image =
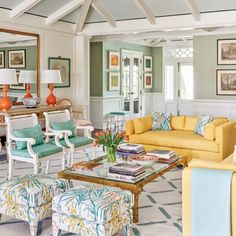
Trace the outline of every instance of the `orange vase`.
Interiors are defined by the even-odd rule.
[[[30,92],[30,89],[31,87],[29,83],[27,83],[26,86],[26,93],[24,97],[25,98],[32,98],[33,97]]]

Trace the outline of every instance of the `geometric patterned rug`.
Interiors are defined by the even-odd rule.
[[[182,173],[181,169],[176,168],[157,179],[144,187],[144,191],[140,194],[139,201],[139,222],[132,225],[133,235],[138,236],[182,236],[182,193],[181,191]],[[3,216],[0,225],[0,236],[29,236],[30,233],[28,224],[22,221]],[[20,162],[16,162],[13,176],[17,177],[33,173],[32,165]],[[49,218],[39,222],[38,231],[38,236],[52,236],[51,225],[51,219]],[[61,167],[61,163],[59,159],[51,161],[51,166],[49,170],[49,176],[56,176]],[[0,165],[0,182],[1,182],[7,179],[8,166],[7,162]],[[75,161],[84,156],[91,155],[91,149],[87,149],[82,153],[76,154]],[[73,234],[62,232],[60,236],[72,236]],[[98,150],[97,156],[103,155],[102,150]],[[125,235],[121,232],[115,235]],[[79,184],[78,180],[74,185]]]

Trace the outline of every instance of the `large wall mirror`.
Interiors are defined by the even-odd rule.
[[[31,84],[31,93],[35,98],[35,96],[39,97],[40,95],[39,71],[40,65],[40,38],[39,34],[30,33],[11,30],[5,29],[0,28],[0,68],[11,68],[16,69],[17,75],[18,77],[20,70],[33,70],[37,71],[37,84]],[[14,105],[18,105],[22,104],[22,99],[25,93],[25,84],[17,84],[9,86],[9,91],[8,95]],[[2,92],[0,92],[0,97],[2,96]]]

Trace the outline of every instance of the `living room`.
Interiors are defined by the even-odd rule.
[[[156,235],[187,236],[236,235],[233,222],[235,217],[234,202],[229,196],[234,196],[234,171],[233,154],[236,137],[235,72],[236,4],[233,0],[221,1],[183,0],[173,1],[137,0],[69,0],[27,0],[7,1],[0,1],[0,81],[2,90],[0,102],[0,131],[1,141],[0,192],[3,197],[0,201],[0,235],[117,235],[152,236]],[[101,163],[104,156],[108,154],[109,138],[116,143],[115,162],[131,160],[140,164],[140,158],[153,150],[175,151],[173,162],[153,164],[149,156],[143,163],[146,175],[141,168],[142,177],[126,176],[120,181],[103,177],[111,164],[103,164],[103,171],[98,168],[99,176],[78,175],[65,170],[76,168],[74,164],[98,158]],[[215,205],[201,199],[201,186],[195,184],[204,182],[212,170],[232,171],[227,180],[213,172],[213,182],[206,181],[205,189],[209,188],[208,199],[214,194],[226,192],[215,199]],[[121,150],[120,142],[129,142],[142,150],[135,159],[118,155],[134,151]],[[80,198],[92,192],[94,201],[82,200],[76,205],[75,192]],[[97,213],[87,213],[94,211],[93,205],[105,206],[109,200],[113,202],[112,208],[96,208]],[[103,186],[99,199],[95,183]],[[20,131],[28,128],[31,136],[23,136]],[[22,74],[28,71],[34,78],[27,79]],[[223,198],[227,198],[226,207],[219,207]],[[82,211],[87,204],[91,208],[86,214]],[[113,178],[123,172],[109,173]],[[213,219],[207,224],[203,224],[207,217]],[[209,189],[216,184],[220,180],[218,188]],[[11,103],[2,102],[8,96]],[[192,177],[200,169],[194,182]],[[83,131],[74,132],[74,127]],[[26,181],[31,187],[24,187]],[[198,205],[207,204],[204,209]],[[58,72],[53,78],[52,71]],[[43,153],[41,145],[46,145]],[[77,191],[71,189],[71,183]],[[201,221],[199,215],[205,215]]]

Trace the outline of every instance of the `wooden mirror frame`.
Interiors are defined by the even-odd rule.
[[[37,87],[36,91],[37,97],[40,97],[40,35],[35,33],[32,33],[21,31],[12,30],[8,29],[0,28],[0,32],[3,32],[12,34],[16,34],[29,36],[36,37],[37,47],[37,57],[36,62],[37,78]],[[12,105],[21,105],[24,103],[20,102],[17,102]]]

